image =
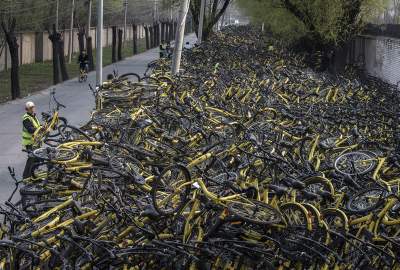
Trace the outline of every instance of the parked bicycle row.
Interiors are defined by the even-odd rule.
[[[14,205],[9,199],[0,209],[4,221],[0,229],[0,269],[28,268],[95,269],[115,268],[124,269],[400,269],[399,255],[400,237],[400,170],[397,127],[399,97],[394,88],[381,82],[361,83],[354,77],[333,77],[308,70],[302,58],[284,49],[281,44],[245,26],[226,29],[198,47],[183,53],[183,71],[176,77],[169,74],[170,59],[162,59],[151,63],[144,77],[131,73],[114,78],[95,91],[96,107],[88,124],[78,128],[59,121],[57,111],[34,136],[35,149],[32,154],[38,162],[32,168],[32,177],[19,181],[21,200]]]

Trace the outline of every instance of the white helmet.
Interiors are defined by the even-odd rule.
[[[35,107],[35,105],[32,101],[28,101],[27,103],[26,101],[25,108],[27,109],[31,109],[29,108]]]

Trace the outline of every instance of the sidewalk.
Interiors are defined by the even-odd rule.
[[[95,85],[95,80],[96,76],[95,72],[90,72],[87,83],[80,84],[76,78],[37,93],[29,97],[13,101],[0,105],[0,203],[6,200],[13,189],[14,185],[9,175],[7,167],[10,166],[15,168],[17,176],[21,176],[26,162],[26,153],[21,151],[21,137],[22,122],[21,118],[24,113],[24,103],[31,99],[36,105],[39,117],[42,111],[47,111],[49,102],[49,94],[52,89],[56,89],[56,96],[58,101],[67,107],[60,111],[60,115],[67,118],[70,124],[78,126],[87,122],[91,111],[94,107],[94,98],[87,84]],[[156,48],[134,56],[103,68],[103,75],[104,80],[115,69],[120,75],[125,73],[132,72],[136,73],[142,76],[146,69],[149,62],[159,58],[159,49]],[[195,41],[195,35],[191,34],[185,38],[185,42],[189,41],[192,45]]]

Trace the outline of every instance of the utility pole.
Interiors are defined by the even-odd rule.
[[[169,14],[170,12],[169,16],[170,14],[170,21],[172,21],[173,17],[173,13],[172,2],[171,5],[169,9]]]
[[[153,21],[156,22],[158,20],[157,15],[157,0],[154,0],[154,4],[153,17]]]
[[[184,35],[186,22],[186,18],[189,8],[190,0],[183,0],[180,10],[179,15],[179,20],[176,37],[175,41],[175,45],[172,63],[172,74],[175,75],[179,73],[180,66],[181,62],[182,49],[184,40]]]
[[[91,25],[91,19],[92,13],[91,15],[92,9],[92,0],[88,0],[88,17],[87,24],[87,28],[86,32],[87,30],[86,37],[92,36],[90,35]]]
[[[229,25],[231,25],[231,14],[230,7],[228,7],[227,11],[228,9],[229,19]]]
[[[127,18],[128,4],[128,0],[125,0],[124,3],[125,10],[124,15],[124,40],[126,43],[127,39]]]
[[[73,43],[73,34],[74,18],[75,4],[75,0],[72,0],[71,14],[70,27],[69,41],[68,50],[68,63],[70,64],[72,61],[73,47],[72,49]]]
[[[206,0],[201,0],[200,15],[199,22],[198,35],[198,39],[197,43],[200,44],[201,44],[202,40],[203,30],[204,18],[205,12]]]
[[[97,35],[96,62],[96,82],[97,86],[101,86],[103,81],[102,75],[103,69],[103,60],[102,62],[103,54],[103,44],[102,40],[103,32],[103,0],[98,0],[97,19],[98,22],[97,27]]]
[[[58,32],[59,18],[59,0],[56,0],[56,32]]]

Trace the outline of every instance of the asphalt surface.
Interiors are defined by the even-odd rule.
[[[28,101],[33,101],[36,106],[38,117],[44,111],[49,111],[50,92],[54,89],[56,90],[56,97],[59,102],[67,107],[60,110],[60,115],[67,118],[69,124],[80,126],[86,123],[94,106],[94,98],[88,86],[90,84],[95,86],[95,72],[88,73],[88,81],[84,83],[79,83],[77,78],[72,79],[61,84],[52,87],[25,98],[12,101],[0,105],[0,203],[6,201],[15,187],[14,183],[9,174],[7,167],[10,166],[14,168],[18,178],[21,178],[25,164],[27,154],[22,151],[21,140],[22,120],[21,118],[24,113],[24,104]],[[159,57],[159,50],[156,48],[129,58],[122,61],[103,68],[103,78],[106,79],[107,75],[111,73],[115,70],[120,75],[125,73],[132,72],[136,73],[142,76],[146,69],[148,63]],[[195,42],[195,35],[191,34],[184,39],[192,44]]]

